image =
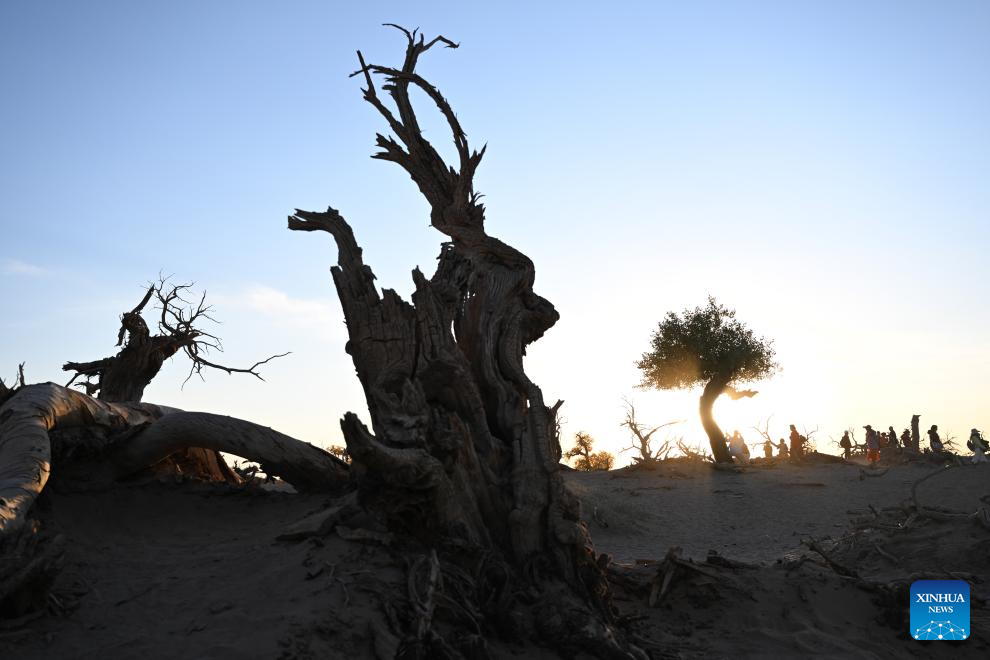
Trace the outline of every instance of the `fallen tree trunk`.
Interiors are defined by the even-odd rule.
[[[117,477],[123,477],[145,468],[186,447],[210,449],[235,455],[260,464],[266,474],[278,476],[299,490],[308,491],[326,491],[338,489],[348,480],[348,469],[345,463],[328,452],[269,428],[236,418],[208,413],[179,411],[164,417],[140,432],[128,441],[115,447],[109,457],[112,462]]]
[[[234,454],[263,464],[271,474],[280,476],[301,490],[337,490],[346,484],[348,477],[347,465],[321,449],[259,425],[233,418],[203,413],[190,413],[146,403],[109,403],[52,383],[21,387],[0,409],[0,537],[13,532],[25,524],[31,505],[47,484],[53,468],[53,435],[57,440],[56,456],[64,457],[65,465],[55,465],[60,477],[71,482],[75,477],[91,483],[108,483],[152,465],[178,451],[194,446]],[[72,470],[73,461],[81,465]]]
[[[0,409],[0,536],[14,531],[25,523],[28,510],[47,483],[51,472],[52,450],[48,433],[54,429],[93,426],[111,430],[121,430],[150,423],[165,414],[159,407],[147,404],[124,404],[103,402],[53,383],[21,387]]]

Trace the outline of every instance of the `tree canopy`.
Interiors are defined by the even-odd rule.
[[[667,390],[674,389],[685,389],[704,384],[718,378],[727,384],[757,381],[769,377],[780,368],[774,360],[775,353],[772,340],[757,336],[736,317],[736,311],[719,304],[714,297],[709,296],[707,306],[686,309],[681,313],[669,312],[659,324],[651,339],[651,350],[643,354],[637,365],[642,373],[641,387]]]

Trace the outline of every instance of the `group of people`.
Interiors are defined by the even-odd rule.
[[[912,435],[910,429],[904,429],[899,438],[892,426],[888,427],[888,432],[878,432],[869,425],[865,425],[866,437],[865,441],[867,461],[872,465],[880,461],[881,451],[897,450],[911,446]],[[988,462],[986,454],[990,451],[990,447],[978,429],[973,427],[967,446],[974,453],[972,460],[973,464]],[[937,425],[932,425],[927,432],[929,440],[929,451],[936,457],[944,455],[946,451],[945,446],[939,434]],[[849,431],[845,431],[839,443],[843,451],[843,458],[850,459],[853,446]]]
[[[867,462],[874,464],[880,460],[881,452],[910,448],[912,444],[912,432],[906,428],[899,436],[891,425],[886,432],[873,429],[871,425],[865,425],[866,434],[865,445]],[[764,457],[768,459],[774,459],[774,450],[777,449],[777,458],[799,460],[804,457],[808,438],[797,431],[795,425],[790,424],[789,446],[782,437],[777,444],[769,438],[763,443]],[[972,463],[989,463],[990,445],[979,430],[974,428],[967,443],[969,450],[973,452]],[[750,451],[740,432],[736,430],[727,438],[729,452],[735,462],[742,464],[748,464],[750,460]],[[927,432],[930,452],[937,457],[946,454],[946,449],[939,434],[937,425],[932,425]],[[845,459],[851,458],[854,443],[849,431],[845,431],[839,442]]]
[[[789,446],[782,437],[776,445],[769,437],[763,444],[765,459],[773,459],[776,448],[778,458],[800,460],[804,455],[808,439],[796,430],[795,424],[790,426]],[[736,430],[728,438],[728,446],[729,452],[735,462],[742,464],[748,464],[750,459],[750,451],[740,432]]]

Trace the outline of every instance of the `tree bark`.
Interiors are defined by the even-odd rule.
[[[920,453],[920,415],[913,415],[911,422],[911,438],[912,448],[914,452]]]
[[[614,616],[607,582],[581,518],[579,501],[566,489],[558,466],[561,454],[555,431],[555,410],[545,406],[541,389],[526,376],[521,365],[525,346],[549,328],[558,317],[551,304],[532,293],[533,265],[523,255],[479,231],[470,233],[470,242],[455,241],[444,246],[436,274],[430,281],[414,269],[414,307],[388,289],[379,295],[349,226],[334,209],[321,213],[298,211],[289,221],[290,229],[331,232],[338,244],[339,258],[331,273],[343,308],[349,334],[347,346],[368,399],[373,433],[351,412],[340,421],[362,503],[383,515],[391,529],[413,536],[430,547],[457,549],[457,554],[505,566],[495,572],[521,582],[526,572],[536,569],[561,587],[543,590],[543,599],[525,615],[510,612],[522,604],[516,602],[489,616],[532,621],[535,636],[551,640],[556,647],[594,648],[599,657],[639,657],[610,627]],[[569,600],[574,608],[566,620],[551,613]],[[480,590],[511,588],[483,583]],[[444,559],[457,562],[448,551]]]
[[[171,357],[181,348],[181,344],[168,337],[153,337],[145,335],[131,335],[130,339],[117,355],[91,362],[81,363],[69,362],[63,365],[63,370],[76,372],[81,375],[99,377],[99,399],[111,402],[138,402],[142,400],[145,389],[159,372],[165,360]]]
[[[716,422],[712,412],[715,401],[725,392],[729,382],[727,378],[716,376],[705,387],[699,403],[699,409],[703,427],[709,439],[714,459],[717,463],[731,463],[732,459],[727,446],[725,435]]]
[[[250,422],[207,413],[190,413],[146,403],[108,403],[52,383],[21,387],[0,409],[0,538],[24,526],[31,505],[46,485],[52,472],[53,456],[52,433],[58,438],[57,454],[65,460],[56,467],[61,479],[94,485],[106,484],[151,465],[176,452],[193,446],[228,452],[262,464],[270,471],[302,490],[335,491],[346,485],[349,470],[342,461],[311,445]]]
[[[232,454],[260,464],[267,474],[276,475],[302,491],[330,491],[338,489],[348,481],[348,469],[343,462],[326,451],[273,430],[241,419],[206,413],[177,411],[160,419],[140,432],[128,441],[120,443],[108,456],[113,465],[116,478],[123,477],[134,473],[188,447],[202,448]]]
[[[418,33],[400,28],[409,40],[401,69],[367,64],[359,51],[364,97],[385,119],[396,137],[377,136],[377,158],[397,163],[410,175],[431,207],[430,223],[450,240],[442,244],[437,270],[429,280],[416,268],[412,273],[415,288],[410,305],[391,290],[378,291],[350,226],[334,208],[321,213],[298,211],[288,219],[291,230],[330,232],[338,249],[337,265],[331,270],[350,336],[347,346],[366,396],[372,426],[370,430],[351,412],[340,421],[361,503],[385,520],[390,528],[436,551],[446,580],[470,580],[471,592],[459,595],[462,606],[517,638],[533,637],[572,653],[582,652],[605,658],[645,657],[614,628],[615,614],[606,577],[581,518],[580,503],[565,487],[559,466],[561,455],[556,422],[557,406],[547,407],[541,389],[527,377],[523,367],[525,349],[558,321],[555,307],[534,292],[535,268],[528,256],[485,233],[484,207],[473,187],[473,175],[485,152],[471,151],[456,115],[439,91],[415,72],[418,57],[435,45],[457,46],[442,36],[427,43]],[[459,166],[449,166],[423,136],[409,96],[411,85],[433,102],[452,130]],[[406,639],[397,656],[428,657],[449,647],[434,627],[427,636],[419,624],[404,631]],[[394,111],[378,96],[373,77],[384,76]],[[427,637],[440,645],[430,651]]]

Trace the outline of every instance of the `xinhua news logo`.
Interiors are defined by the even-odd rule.
[[[914,582],[911,587],[910,625],[911,636],[917,640],[933,640],[937,641],[964,640],[970,638],[970,587],[967,582],[960,580],[920,580]]]

